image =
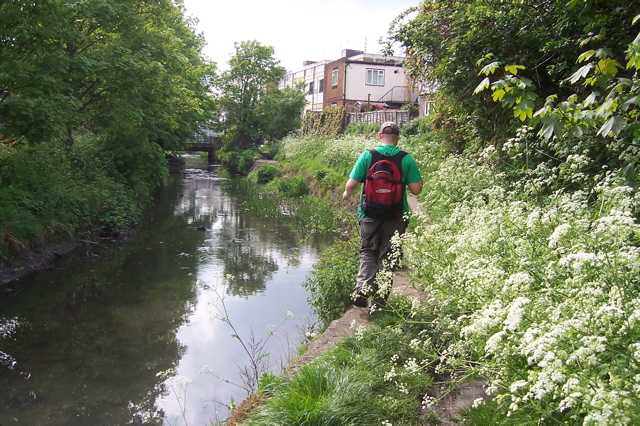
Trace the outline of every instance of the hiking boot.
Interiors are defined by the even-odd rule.
[[[353,301],[353,305],[357,306],[358,307],[367,307],[368,305],[368,297],[360,293],[358,293]]]
[[[370,308],[369,313],[371,314],[374,312],[382,311],[387,304],[387,302],[385,298],[381,297],[377,297],[372,300],[372,305]]]

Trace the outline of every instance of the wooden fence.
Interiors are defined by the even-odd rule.
[[[348,124],[357,123],[379,123],[381,124],[388,121],[393,121],[397,124],[400,125],[410,122],[409,110],[379,110],[381,111],[376,111],[356,113],[348,113]]]

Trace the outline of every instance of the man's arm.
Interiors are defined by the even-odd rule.
[[[359,183],[358,181],[351,178],[349,178],[345,186],[345,190],[343,194],[343,200],[347,200],[349,197],[353,192],[358,185]]]
[[[419,182],[414,182],[407,185],[408,188],[410,192],[414,195],[416,195],[420,194],[423,188],[423,181],[417,181]]]

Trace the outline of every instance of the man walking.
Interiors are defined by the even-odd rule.
[[[405,187],[413,194],[418,195],[422,190],[422,177],[414,158],[397,147],[400,136],[399,128],[395,122],[386,122],[381,126],[378,136],[380,143],[375,149],[364,151],[357,160],[346,184],[342,199],[347,200],[360,182],[366,185],[361,195],[361,201],[358,207],[358,217],[360,221],[360,265],[354,297],[354,305],[361,307],[367,307],[369,297],[374,297],[374,305],[382,305],[390,293],[377,294],[379,289],[375,281],[376,276],[391,253],[391,239],[396,232],[403,234],[407,227],[409,209]],[[383,163],[389,166],[384,172],[389,176],[394,163],[399,170],[402,194],[401,203],[396,214],[393,208],[381,213],[386,206],[364,199],[367,185],[378,185],[377,179],[394,182],[394,179],[379,178],[372,175],[374,164]],[[382,188],[376,191],[389,194],[393,189]],[[382,208],[371,209],[371,205]]]

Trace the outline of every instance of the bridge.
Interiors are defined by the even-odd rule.
[[[214,153],[222,147],[222,139],[221,137],[222,133],[205,130],[203,134],[194,135],[192,138],[184,138],[182,141],[182,150],[189,152],[207,152],[209,162],[213,162],[215,159]]]

